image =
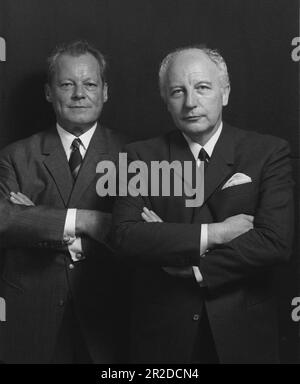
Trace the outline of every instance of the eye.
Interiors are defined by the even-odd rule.
[[[173,97],[179,96],[183,94],[183,90],[179,88],[177,89],[173,89],[171,92],[171,96],[175,96]]]
[[[210,86],[206,84],[199,84],[196,86],[196,90],[202,92],[208,92],[206,91],[210,90]]]
[[[98,84],[94,82],[87,82],[86,81],[85,86],[88,90],[93,90],[97,88],[98,86]]]
[[[71,82],[64,82],[60,84],[60,87],[65,90],[71,89],[73,85],[73,83]]]

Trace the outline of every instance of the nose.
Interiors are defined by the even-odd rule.
[[[197,106],[197,102],[196,97],[193,91],[189,91],[189,89],[186,93],[185,104],[186,108],[193,108]]]
[[[80,99],[85,98],[85,92],[84,88],[82,84],[76,84],[73,89],[73,91],[72,98],[76,99]]]

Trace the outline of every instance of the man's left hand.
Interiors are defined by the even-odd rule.
[[[14,204],[29,206],[35,206],[35,204],[25,195],[20,192],[14,193],[15,192],[10,192],[10,201]]]

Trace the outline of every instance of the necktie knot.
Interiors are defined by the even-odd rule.
[[[80,139],[78,138],[77,138],[73,140],[72,145],[71,143],[72,150],[77,150],[79,149],[81,144],[82,144]]]
[[[198,155],[198,159],[201,161],[205,161],[203,162],[207,163],[209,162],[209,156],[205,150],[206,149],[202,148],[201,149]]]

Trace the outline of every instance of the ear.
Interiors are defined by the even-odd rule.
[[[229,99],[230,90],[230,86],[228,85],[222,88],[222,104],[223,106],[227,106]]]
[[[108,99],[108,84],[106,83],[104,83],[103,88],[103,98],[104,104]]]
[[[45,96],[47,101],[51,103],[52,103],[52,93],[51,88],[49,84],[46,84],[45,87]]]

